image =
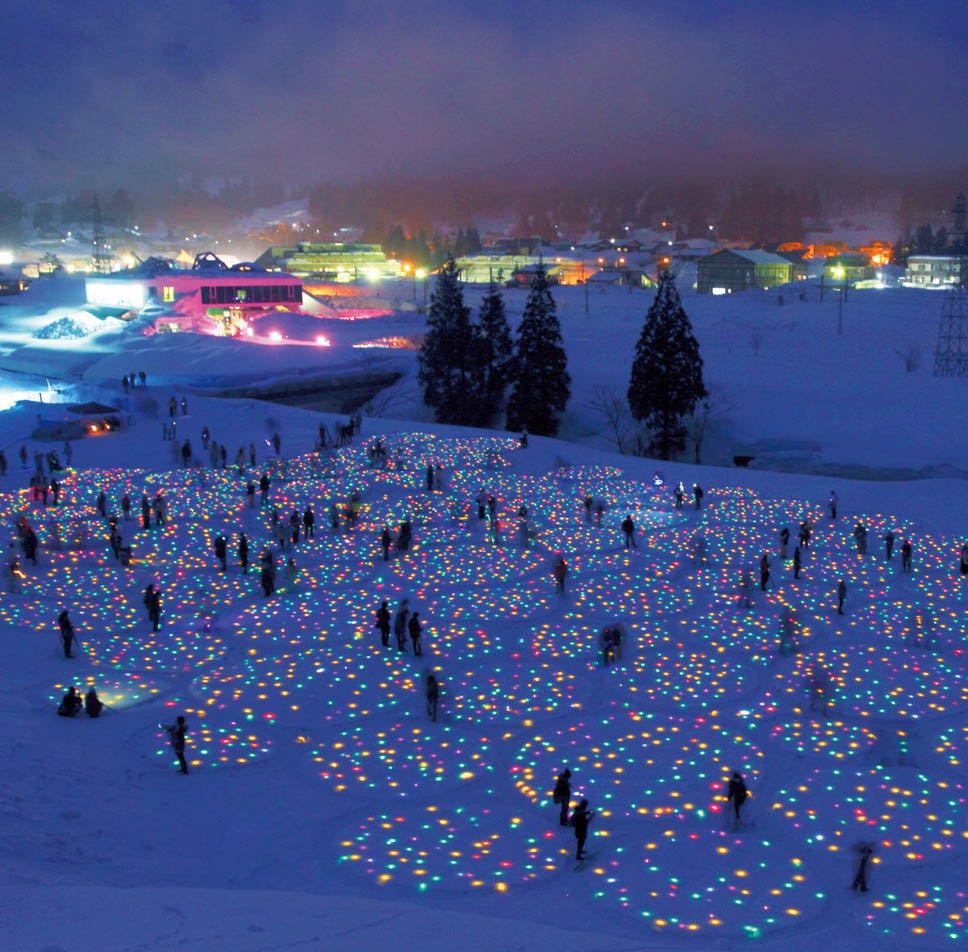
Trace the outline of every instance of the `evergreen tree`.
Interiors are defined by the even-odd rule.
[[[631,413],[636,420],[645,422],[651,432],[649,453],[668,460],[685,449],[686,429],[682,421],[707,394],[702,377],[702,361],[689,319],[684,310],[672,275],[667,271],[661,273],[655,299],[648,312],[636,349],[627,396]]]
[[[512,373],[512,390],[508,404],[507,429],[516,431],[527,428],[529,432],[539,435],[556,435],[559,426],[558,413],[564,410],[570,395],[570,379],[555,302],[551,294],[544,270],[540,268],[532,284],[516,339]]]
[[[510,376],[513,352],[513,345],[510,327],[506,315],[503,297],[498,287],[492,282],[482,301],[477,324],[474,328],[477,351],[476,361],[479,375],[477,389],[480,399],[480,424],[490,424],[501,405]]]
[[[418,380],[423,390],[424,403],[434,409],[437,422],[462,425],[475,424],[479,410],[475,384],[479,376],[476,371],[477,350],[470,318],[470,309],[464,305],[458,269],[453,259],[449,259],[438,273],[428,309],[428,329],[419,354]]]

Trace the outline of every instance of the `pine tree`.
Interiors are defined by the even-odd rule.
[[[651,432],[649,453],[668,460],[686,448],[686,428],[682,421],[707,394],[702,377],[703,364],[691,324],[683,307],[672,275],[667,271],[661,273],[655,299],[649,310],[636,348],[627,396],[631,413],[636,420],[645,422]]]
[[[437,422],[462,425],[475,424],[479,410],[475,384],[479,376],[476,370],[477,352],[469,309],[464,304],[458,269],[453,259],[449,259],[438,273],[428,311],[428,329],[418,357],[419,364],[418,379],[423,391],[424,402],[434,410]]]
[[[540,268],[530,290],[516,339],[512,374],[512,390],[508,404],[507,429],[517,431],[525,428],[533,434],[554,436],[559,426],[558,413],[564,410],[570,395],[570,379],[555,302],[551,294],[544,270]]]
[[[485,425],[490,423],[502,404],[511,373],[513,345],[510,327],[506,315],[503,297],[499,288],[492,281],[481,303],[477,324],[474,328],[475,338],[478,351],[476,360],[479,376],[477,388],[480,399],[480,424]]]

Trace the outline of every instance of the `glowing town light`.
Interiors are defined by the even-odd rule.
[[[319,346],[323,347],[327,347],[331,346],[331,341],[324,335],[318,335],[315,339],[315,343]]]

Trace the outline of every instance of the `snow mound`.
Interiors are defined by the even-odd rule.
[[[80,313],[60,318],[46,325],[34,334],[34,338],[49,340],[63,340],[87,337],[104,329],[104,321],[90,314]]]

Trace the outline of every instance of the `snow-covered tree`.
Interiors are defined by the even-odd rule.
[[[512,389],[508,404],[507,429],[516,431],[526,428],[531,434],[555,436],[559,426],[558,414],[564,410],[570,395],[570,377],[567,371],[567,357],[563,346],[560,324],[544,270],[540,268],[531,286],[516,339],[512,375]]]
[[[649,453],[668,460],[684,450],[686,445],[686,428],[683,421],[708,394],[702,378],[703,363],[690,321],[683,307],[672,275],[667,271],[660,274],[656,296],[649,310],[636,348],[627,397],[633,417],[646,423],[651,432]]]

